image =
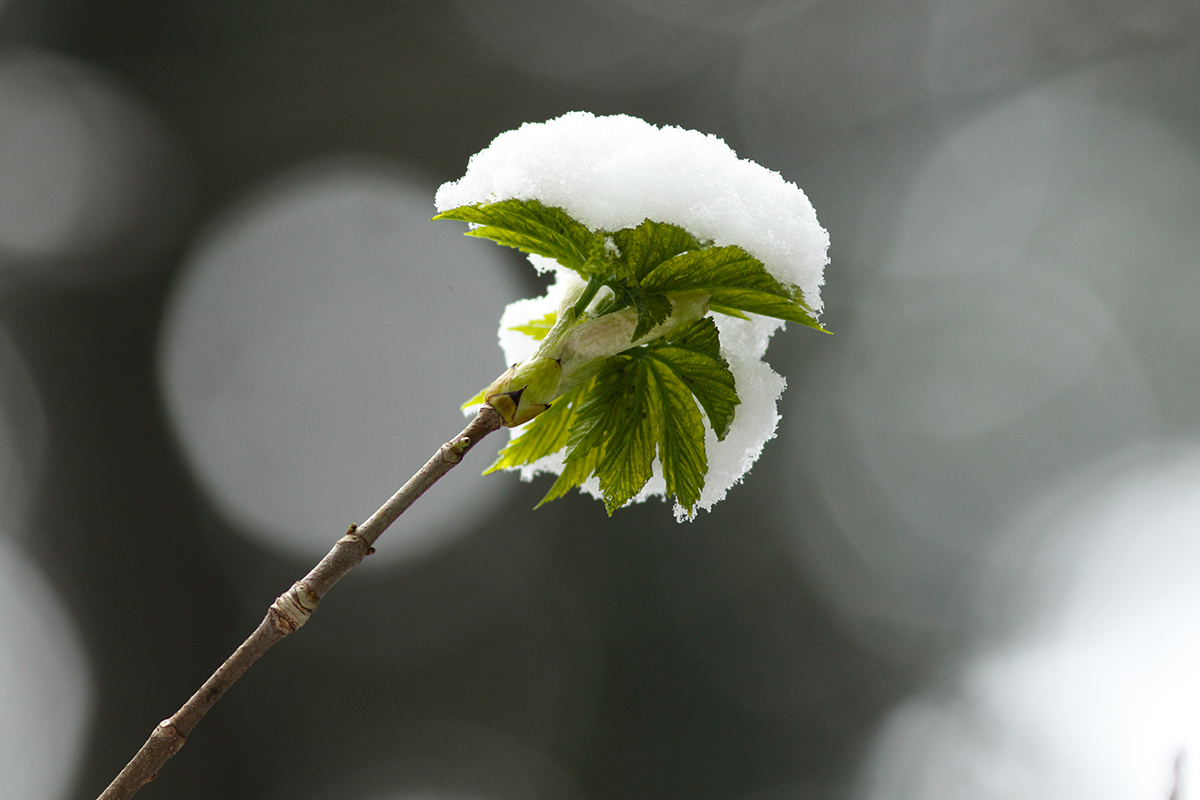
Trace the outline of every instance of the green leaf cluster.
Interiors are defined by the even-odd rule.
[[[658,456],[668,491],[690,515],[703,489],[707,466],[702,409],[719,441],[727,435],[738,401],[734,379],[721,353],[716,325],[709,317],[680,328],[667,336],[613,357],[593,378],[557,400],[549,409],[526,424],[526,430],[508,444],[488,471],[523,466],[566,447],[565,467],[541,503],[552,501],[596,474],[609,515],[639,493],[653,474],[653,460]]]
[[[697,291],[707,293],[709,310],[741,318],[750,313],[791,321],[821,330],[798,287],[780,282],[742,247],[701,241],[680,226],[647,219],[635,227],[613,231],[591,230],[564,211],[533,200],[508,200],[449,209],[434,218],[470,222],[469,234],[554,260],[577,273],[589,283],[574,309],[579,322],[632,308],[638,319],[628,349],[608,359],[596,374],[554,401],[506,446],[488,472],[527,465],[566,448],[565,467],[541,503],[551,501],[596,475],[609,514],[638,494],[649,480],[657,457],[669,492],[690,515],[701,494],[707,469],[704,418],[719,440],[726,436],[739,401],[733,376],[721,354],[717,328],[711,318],[704,318],[642,345],[631,346],[671,316],[674,296]],[[541,341],[555,324],[554,313],[512,328]],[[601,286],[612,292],[588,309]]]
[[[579,274],[594,287],[606,286],[613,294],[593,312],[596,316],[632,307],[637,310],[638,324],[630,340],[636,340],[664,321],[671,312],[670,293],[699,290],[711,293],[710,309],[739,317],[749,312],[795,322],[821,330],[798,287],[781,283],[767,271],[762,263],[736,244],[719,247],[699,240],[680,226],[647,220],[636,226],[615,231],[592,231],[561,209],[547,206],[538,201],[510,199],[489,204],[470,205],[448,210],[433,218],[465,221],[473,225],[466,235],[485,238],[527,253],[550,257]]]

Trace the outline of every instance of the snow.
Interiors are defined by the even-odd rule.
[[[647,219],[680,225],[698,238],[719,245],[736,244],[758,258],[776,279],[798,286],[812,311],[821,311],[820,293],[829,240],[804,192],[777,173],[740,158],[718,137],[676,127],[659,128],[631,116],[600,117],[575,111],[545,123],[529,124],[498,136],[489,147],[472,157],[465,176],[438,189],[436,203],[439,212],[474,203],[535,199],[547,205],[562,208],[593,230],[615,230],[636,225]],[[706,446],[709,468],[697,508],[708,510],[745,476],[775,431],[780,418],[776,406],[786,381],[762,361],[771,336],[785,325],[781,321],[750,314],[747,321],[715,313],[724,358],[728,361],[741,400],[726,438],[720,443],[708,428]],[[498,335],[507,363],[516,364],[533,354],[538,342],[510,329],[557,310],[564,295],[582,282],[577,274],[549,259],[529,256],[538,272],[552,271],[557,279],[542,297],[517,301],[505,310]],[[540,473],[561,473],[564,451],[517,469],[525,481]],[[634,501],[667,494],[657,460],[654,475]],[[599,498],[598,479],[592,478],[580,488]],[[676,519],[688,519],[686,511],[676,504]],[[524,429],[509,429],[516,438]]]
[[[638,225],[645,219],[678,224],[700,239],[710,239],[717,245],[737,244],[759,259],[776,279],[798,286],[814,314],[822,310],[820,292],[829,241],[805,193],[778,173],[739,157],[721,138],[672,126],[660,128],[628,115],[598,116],[584,112],[573,112],[544,123],[529,123],[498,136],[489,146],[472,157],[465,176],[438,189],[435,201],[439,212],[471,204],[511,199],[534,200],[563,209],[593,230],[617,230]]]

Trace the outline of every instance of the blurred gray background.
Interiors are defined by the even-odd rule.
[[[480,474],[503,435],[475,453],[386,534],[368,563],[336,588],[307,628],[275,649],[236,686],[141,797],[155,798],[682,800],[1200,798],[1200,5],[1193,0],[545,0],[420,2],[0,0],[0,799],[94,798],[161,719],[173,712],[350,523],[364,518],[464,422],[456,407],[504,368],[494,329],[503,305],[543,285],[521,257],[429,220],[434,190],[501,131],[573,110],[627,114],[708,132],[805,189],[833,240],[825,290],[828,337],[794,327],[774,337],[767,359],[788,379],[778,437],[724,503],[683,526],[656,500],[606,517],[600,502],[574,495],[532,512],[548,484]]]

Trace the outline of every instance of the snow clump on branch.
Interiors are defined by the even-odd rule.
[[[533,201],[564,210],[594,232],[636,227],[645,220],[674,224],[711,246],[737,245],[762,262],[763,268],[782,284],[798,287],[806,307],[815,315],[822,310],[820,294],[829,240],[804,192],[775,172],[740,157],[718,137],[676,127],[658,127],[631,116],[600,116],[574,111],[544,123],[530,123],[502,134],[470,160],[465,176],[441,186],[435,200],[439,212],[467,205],[512,200]],[[719,442],[711,427],[706,428],[708,471],[698,505],[707,511],[744,477],[774,433],[780,417],[775,407],[786,382],[762,360],[772,335],[786,324],[781,320],[748,312],[744,319],[711,311],[719,333],[722,354],[734,376],[739,403],[727,436]],[[507,363],[520,364],[538,349],[538,340],[513,329],[558,310],[563,298],[577,295],[584,278],[549,258],[530,254],[535,269],[556,276],[546,295],[510,304],[501,320],[499,338]],[[562,451],[517,468],[526,481],[541,472],[562,473]],[[654,475],[634,500],[667,493],[660,462],[654,462]],[[598,481],[594,477],[580,487],[599,497]],[[674,511],[680,520],[691,516],[678,504]],[[514,439],[525,429],[510,428]]]

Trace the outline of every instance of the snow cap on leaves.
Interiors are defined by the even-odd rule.
[[[807,312],[818,312],[829,239],[804,193],[777,173],[737,156],[720,138],[676,127],[657,127],[628,115],[601,117],[575,111],[545,123],[527,124],[499,136],[486,148],[472,157],[465,176],[440,188],[435,199],[439,212],[511,200],[531,201],[562,210],[594,233],[634,228],[649,220],[681,227],[707,247],[739,246],[779,283],[797,288]],[[719,334],[720,352],[736,385],[737,405],[725,436],[719,440],[705,414],[707,469],[699,496],[686,508],[676,503],[676,518],[691,519],[697,507],[708,510],[744,477],[775,432],[779,417],[775,406],[786,382],[762,361],[771,335],[785,324],[772,316],[736,312],[711,314]],[[561,311],[563,297],[577,296],[583,279],[578,272],[548,257],[529,255],[538,271],[553,271],[556,279],[544,296],[511,304],[501,320],[500,339],[507,363],[519,364],[538,351],[537,324]],[[517,469],[526,480],[539,473],[563,474],[565,450],[525,463],[497,462],[498,468]],[[660,458],[654,459],[652,476],[633,500],[669,494]],[[597,477],[592,477],[579,487],[599,497],[603,494]],[[509,428],[514,442],[526,433],[527,427]]]
[[[767,270],[780,281],[798,286],[812,312],[821,312],[820,293],[829,240],[804,192],[776,172],[740,157],[719,137],[673,126],[659,127],[628,115],[598,116],[585,112],[572,112],[544,123],[529,123],[498,136],[488,147],[471,157],[465,176],[438,189],[435,201],[439,212],[465,205],[510,199],[537,200],[548,206],[562,208],[592,230],[614,230],[635,226],[647,219],[679,225],[698,238],[718,245],[737,244],[762,261]]]

